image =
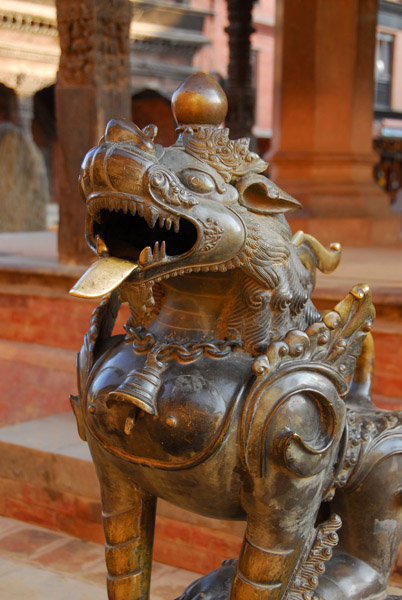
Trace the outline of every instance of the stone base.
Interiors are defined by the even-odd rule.
[[[280,187],[300,202],[302,206],[301,211],[288,215],[292,228],[297,227],[317,237],[323,243],[338,241],[346,246],[383,246],[401,243],[401,217],[390,210],[390,197],[374,182],[372,171],[376,159],[373,153],[362,156],[316,153],[303,153],[302,157],[298,153],[282,152],[274,155],[273,162],[270,166],[270,176]],[[300,227],[295,223],[300,221]]]
[[[288,218],[289,224],[293,232],[301,230],[312,235],[318,239],[322,244],[327,245],[333,242],[338,242],[345,246],[379,246],[402,245],[401,230],[401,222],[400,218],[395,216],[374,218],[376,217],[309,217],[299,218],[296,213],[295,217],[289,214]]]

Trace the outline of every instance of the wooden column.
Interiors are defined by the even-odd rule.
[[[372,170],[377,158],[372,149],[373,95],[373,80],[377,0],[339,0],[332,2],[325,0],[277,0],[274,124],[273,148],[268,158],[271,163],[271,176],[276,182],[302,202],[306,219],[297,217],[293,225],[317,235],[325,242],[336,241],[354,245],[393,243],[399,239],[399,222],[389,211],[389,200],[373,181]]]
[[[84,233],[85,215],[84,204],[79,194],[77,181],[81,162],[86,152],[98,142],[109,119],[113,117],[130,117],[129,36],[129,29],[131,17],[131,3],[126,0],[56,0],[58,24],[60,37],[61,53],[56,92],[56,107],[59,153],[59,166],[57,176],[58,198],[60,207],[59,252],[60,261],[70,263],[88,262],[92,255],[86,245]]]
[[[255,90],[253,84],[253,79],[251,59],[251,48],[250,37],[254,30],[252,26],[252,10],[255,0],[227,0],[229,26],[225,29],[229,37],[229,54],[228,81],[226,91],[229,109],[226,124],[230,129],[230,136],[232,140],[242,137],[252,137],[251,131],[255,117]]]

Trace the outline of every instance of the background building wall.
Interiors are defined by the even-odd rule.
[[[394,33],[394,49],[393,60],[392,79],[391,102],[391,108],[396,111],[402,112],[402,30],[396,30]]]

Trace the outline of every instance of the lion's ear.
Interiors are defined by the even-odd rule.
[[[104,136],[101,140],[101,142],[133,142],[144,151],[151,154],[155,154],[155,146],[154,139],[157,133],[157,127],[154,125],[148,125],[141,130],[136,124],[124,118],[112,119],[107,123]]]
[[[277,186],[269,179],[263,175],[255,174],[249,174],[239,179],[236,183],[236,187],[239,193],[239,203],[251,211],[260,214],[265,214],[280,213],[297,210],[301,208],[301,204],[296,200]]]

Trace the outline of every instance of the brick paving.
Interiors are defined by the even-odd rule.
[[[59,533],[11,519],[0,517],[0,600],[106,600],[104,551],[101,545],[84,541]],[[197,573],[180,569],[154,562],[152,574],[151,594],[152,600],[171,600],[176,597],[195,579],[199,577]]]
[[[101,545],[84,541],[59,533],[11,519],[0,517],[0,600],[73,600],[106,600],[104,552]],[[197,573],[180,569],[154,562],[152,572],[151,595],[152,600],[173,600],[195,579],[199,577]],[[396,574],[389,589],[390,594],[402,595],[402,577]]]

